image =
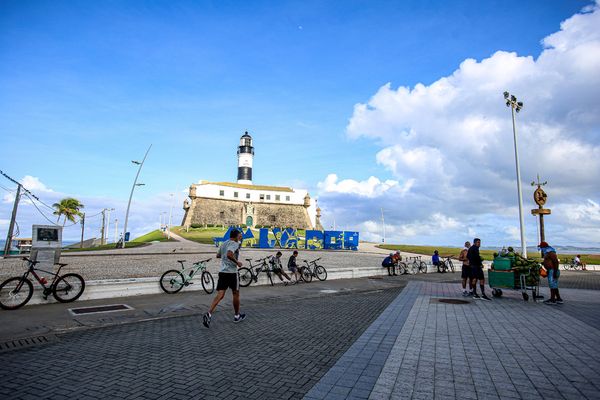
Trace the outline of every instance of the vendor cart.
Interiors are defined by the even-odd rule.
[[[542,297],[539,294],[539,265],[534,262],[517,262],[514,257],[504,257],[500,256],[494,258],[491,269],[488,272],[488,283],[492,291],[493,296],[499,298],[503,294],[502,289],[520,290],[524,301],[528,301],[530,297],[527,291],[531,291],[531,296],[534,301]]]

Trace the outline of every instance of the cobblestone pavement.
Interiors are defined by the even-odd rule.
[[[518,292],[507,293],[505,297],[488,302],[481,300],[467,300],[466,304],[442,304],[439,299],[464,300],[459,294],[460,287],[456,284],[413,281],[409,285],[307,394],[305,399],[453,399],[457,398],[474,399],[600,399],[600,383],[597,378],[597,372],[600,368],[600,330],[571,314],[568,307],[521,301]],[[596,305],[586,311],[598,319],[600,315],[600,300],[594,291],[565,289],[563,297],[572,299],[567,303],[576,306],[583,300]]]
[[[307,392],[399,293],[403,285],[399,284],[392,288],[293,300],[271,299],[243,303],[249,318],[242,323],[233,324],[229,307],[215,314],[211,329],[202,328],[200,315],[165,319],[62,335],[57,343],[0,354],[0,397],[15,399],[53,399],[162,398],[277,399],[300,398]]]

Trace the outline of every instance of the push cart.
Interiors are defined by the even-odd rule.
[[[497,298],[501,297],[503,293],[502,289],[507,289],[520,290],[524,301],[528,301],[530,297],[527,291],[531,291],[531,296],[534,302],[543,297],[539,295],[539,265],[532,263],[525,266],[523,261],[518,266],[515,257],[495,257],[491,268],[488,272],[488,283],[492,291],[492,295]]]

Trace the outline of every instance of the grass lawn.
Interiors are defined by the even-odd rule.
[[[213,239],[215,237],[221,237],[224,235],[228,228],[223,229],[221,228],[191,228],[187,231],[181,227],[171,227],[172,232],[186,239],[196,242],[206,244],[214,244]]]
[[[457,247],[443,247],[429,246],[407,245],[390,245],[386,244],[384,245],[378,245],[377,247],[389,250],[398,250],[406,252],[428,255],[433,255],[434,250],[438,250],[441,257],[442,256],[449,256],[451,255],[457,257],[462,249]],[[594,254],[581,254],[582,261],[591,264],[600,264],[600,255]],[[494,250],[480,250],[480,254],[485,260],[492,261]],[[574,257],[574,255],[568,254],[558,254],[559,259],[563,262]],[[528,258],[536,258],[540,260],[539,253],[536,253],[536,257],[532,257],[531,253]]]
[[[61,251],[63,252],[74,252],[87,251],[106,250],[115,249],[116,245],[115,243],[110,243],[112,244],[107,244],[89,248],[72,248],[64,250]],[[127,242],[126,244],[126,248],[132,248],[137,247],[144,246],[148,244],[147,242]]]
[[[155,230],[136,238],[131,241],[131,242],[138,243],[146,243],[154,241],[158,241],[162,242],[169,241],[175,241],[172,239],[168,239],[162,231],[158,230]]]

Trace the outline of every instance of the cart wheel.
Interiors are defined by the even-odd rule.
[[[493,288],[492,291],[492,295],[497,298],[501,296],[501,291],[498,289]]]
[[[529,296],[528,294],[524,292],[523,294],[522,292],[522,296],[524,301],[528,301],[529,300]]]
[[[497,289],[498,293],[498,297],[501,297],[503,295],[503,291],[501,289]]]

